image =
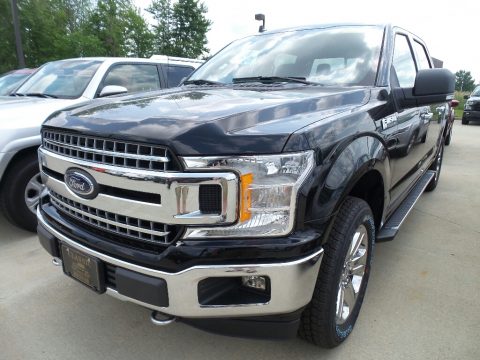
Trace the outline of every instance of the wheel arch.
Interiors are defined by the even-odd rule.
[[[39,145],[34,145],[36,146],[32,146],[24,148],[18,151],[10,158],[8,160],[3,168],[3,172],[1,171],[2,169],[0,169],[0,189],[2,188],[5,181],[6,175],[7,177],[14,163],[28,156],[32,156],[34,154],[36,155]]]
[[[389,195],[390,173],[390,161],[386,147],[382,140],[374,135],[366,134],[352,139],[349,143],[336,149],[331,159],[325,159],[324,179],[311,196],[310,212],[309,217],[323,223],[328,222],[330,228],[342,204],[348,196],[354,196],[365,200],[371,208],[374,216],[376,228],[380,228],[383,223],[387,207],[390,200]],[[325,236],[323,241],[327,241]]]

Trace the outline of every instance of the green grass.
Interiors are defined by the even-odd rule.
[[[459,101],[459,105],[455,108],[455,119],[461,119],[463,114],[464,105],[466,101],[466,99],[464,99],[464,95],[468,95],[470,93],[466,92],[462,92],[456,91],[455,94],[455,99]]]

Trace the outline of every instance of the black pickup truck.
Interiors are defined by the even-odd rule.
[[[160,326],[178,320],[200,328],[228,335],[279,338],[299,335],[320,346],[332,347],[341,343],[353,329],[366,291],[375,241],[391,240],[423,191],[437,187],[442,163],[447,105],[454,92],[454,77],[447,69],[434,69],[425,44],[417,36],[391,25],[327,25],[266,32],[232,42],[193,73],[180,88],[104,100],[56,114],[43,123],[40,153],[41,174],[46,187],[38,211],[38,239],[66,274],[95,291],[153,309],[151,320]]]

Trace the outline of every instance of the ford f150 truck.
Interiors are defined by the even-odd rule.
[[[463,115],[462,116],[462,125],[468,125],[470,121],[480,120],[480,86],[477,86],[471,94],[470,96],[465,95],[466,102],[465,102]]]
[[[43,124],[39,160],[45,188],[38,211],[40,242],[66,274],[99,293],[105,293],[152,309],[152,321],[160,325],[178,320],[206,330],[229,335],[286,338],[297,334],[319,346],[332,347],[341,343],[352,331],[365,295],[375,241],[391,240],[423,191],[435,189],[439,180],[444,143],[447,102],[453,98],[454,77],[447,69],[434,69],[423,40],[400,28],[387,25],[327,25],[266,32],[231,43],[194,72],[179,88],[136,96],[131,95],[58,113]]]

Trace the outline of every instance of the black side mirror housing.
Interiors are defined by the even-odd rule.
[[[439,69],[431,69],[419,70],[415,79],[415,84],[413,88],[399,88],[394,90],[395,96],[399,106],[403,109],[445,102],[453,99],[455,88],[455,77],[449,70],[441,68]]]
[[[469,99],[470,96],[468,95],[464,95],[463,99],[464,98],[465,99]]]

